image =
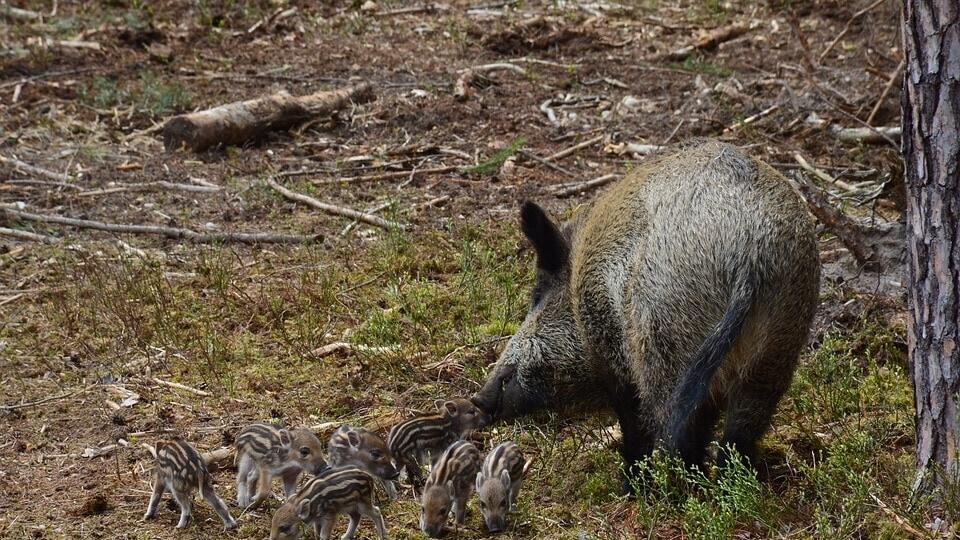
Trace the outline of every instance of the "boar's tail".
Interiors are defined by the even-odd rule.
[[[712,380],[724,359],[741,333],[756,297],[756,286],[754,278],[746,277],[735,287],[733,296],[727,309],[722,318],[706,338],[697,351],[688,369],[676,390],[674,407],[666,434],[671,447],[682,451],[685,445],[688,424],[700,405],[704,402]]]

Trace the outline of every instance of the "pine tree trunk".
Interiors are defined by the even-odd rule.
[[[902,97],[903,121],[903,148],[907,194],[907,223],[909,334],[909,363],[914,385],[916,410],[917,464],[919,473],[932,472],[936,483],[957,477],[957,453],[960,431],[957,404],[960,387],[960,251],[960,79],[960,3],[956,0],[904,0],[904,49],[906,64]]]

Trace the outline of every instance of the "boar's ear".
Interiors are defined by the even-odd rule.
[[[509,489],[511,484],[510,472],[505,469],[501,471],[500,479],[504,489]]]
[[[483,474],[482,472],[478,472],[476,476],[475,486],[475,490],[478,492],[480,491],[483,483]]]
[[[537,266],[548,273],[556,274],[566,265],[569,251],[568,245],[561,232],[542,208],[535,203],[528,201],[523,204],[521,211],[521,227],[523,232],[532,244],[537,253]]]
[[[287,447],[291,446],[291,435],[289,431],[283,429],[279,431],[279,439],[282,446]]]
[[[307,521],[310,516],[310,500],[304,499],[297,504],[296,511],[297,516],[303,521]]]
[[[458,406],[456,402],[452,401],[445,401],[442,405],[446,415],[452,417],[458,415]]]
[[[360,445],[360,435],[356,432],[351,430],[347,432],[347,436],[349,444],[354,448],[358,448]]]

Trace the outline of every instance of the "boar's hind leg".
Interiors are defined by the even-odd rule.
[[[688,467],[698,467],[702,469],[707,453],[707,447],[713,438],[713,429],[716,424],[720,412],[720,408],[712,399],[708,399],[700,405],[689,419],[685,428],[673,442],[671,449],[677,453]]]
[[[730,458],[728,448],[732,448],[747,460],[748,464],[755,465],[757,446],[757,441],[761,438],[768,428],[779,401],[790,385],[791,378],[788,374],[793,371],[782,362],[770,364],[777,369],[769,368],[766,374],[762,371],[755,372],[749,379],[741,381],[728,395],[724,432],[720,442],[720,450],[718,454],[718,465],[723,466]]]

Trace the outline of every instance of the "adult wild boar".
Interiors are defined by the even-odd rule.
[[[627,468],[652,451],[658,440],[692,466],[702,464],[720,411],[726,412],[721,447],[730,446],[752,461],[757,442],[767,429],[778,402],[788,388],[818,302],[819,264],[814,226],[799,195],[778,172],[731,145],[706,140],[642,164],[559,227],[535,204],[526,202],[521,209],[521,227],[537,254],[537,275],[529,311],[518,332],[511,339],[473,402],[495,419],[508,420],[542,408],[613,408],[623,432],[622,452]]]

